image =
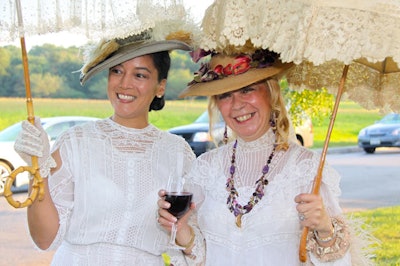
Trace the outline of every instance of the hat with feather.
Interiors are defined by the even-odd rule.
[[[162,9],[149,6],[149,3],[143,2],[139,11],[138,9],[138,15],[141,22],[141,26],[135,26],[135,30],[126,30],[130,32],[119,38],[104,39],[94,45],[88,45],[84,50],[84,63],[81,69],[80,81],[83,86],[93,75],[110,68],[131,59],[148,54],[178,49],[187,51],[192,50],[192,44],[197,35],[198,27],[188,16],[185,9],[181,6],[177,5],[171,6],[167,9]],[[154,12],[153,16],[147,15],[149,11]],[[156,11],[160,13],[155,14]]]

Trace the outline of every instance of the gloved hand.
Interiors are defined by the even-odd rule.
[[[47,134],[41,125],[40,117],[35,117],[35,125],[31,124],[28,120],[23,121],[21,125],[22,129],[15,141],[14,146],[15,150],[20,156],[28,165],[32,165],[31,156],[38,156],[38,165],[40,169],[40,174],[44,179],[50,174],[50,168],[56,167],[56,163],[50,154],[50,146],[49,139]]]

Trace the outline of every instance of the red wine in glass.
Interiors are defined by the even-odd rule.
[[[190,192],[166,192],[165,199],[165,200],[171,204],[170,208],[168,210],[169,212],[179,219],[180,218],[186,213],[189,209],[193,194]]]

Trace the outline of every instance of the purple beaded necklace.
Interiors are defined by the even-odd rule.
[[[236,158],[237,139],[233,146],[230,170],[231,175],[228,179],[226,185],[226,189],[229,193],[227,200],[228,209],[233,213],[236,218],[236,224],[240,229],[241,225],[241,217],[245,214],[250,212],[257,203],[261,200],[264,195],[264,186],[268,185],[268,180],[264,178],[269,171],[269,165],[273,157],[276,147],[275,143],[271,153],[268,158],[267,163],[263,167],[262,172],[262,176],[255,182],[256,186],[255,190],[246,206],[243,206],[238,203],[237,198],[239,195],[234,185],[234,176],[236,168],[235,165]]]

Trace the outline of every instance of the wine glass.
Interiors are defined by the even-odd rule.
[[[168,181],[166,188],[165,200],[171,204],[170,209],[169,207],[168,212],[175,216],[178,220],[189,210],[193,195],[192,193],[185,190],[184,187],[184,179],[176,175],[170,175]],[[176,223],[174,223],[171,229],[171,233],[169,243],[170,247],[181,249],[185,249],[175,244],[177,230]]]

